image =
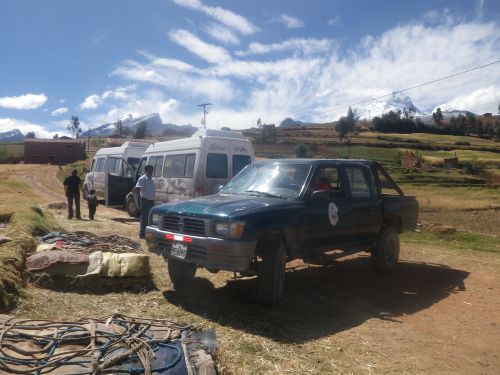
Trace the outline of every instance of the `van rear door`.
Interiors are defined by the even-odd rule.
[[[134,185],[133,169],[123,158],[121,161],[121,167],[118,174],[115,169],[113,173],[107,172],[105,174],[105,202],[106,206],[124,206],[126,195],[131,191]]]

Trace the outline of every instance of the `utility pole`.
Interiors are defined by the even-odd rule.
[[[208,114],[208,111],[206,109],[207,106],[212,105],[211,103],[203,103],[198,105],[199,107],[203,107],[203,125],[205,130],[206,128],[206,114]]]
[[[90,136],[91,128],[89,125],[88,129],[88,133],[87,148],[87,152],[90,153]]]

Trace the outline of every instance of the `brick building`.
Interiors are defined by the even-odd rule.
[[[43,164],[47,163],[56,164],[64,164],[85,159],[85,144],[83,140],[77,139],[25,139],[24,144],[24,162],[28,164]]]

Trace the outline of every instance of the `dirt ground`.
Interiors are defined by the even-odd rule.
[[[144,316],[170,318],[196,324],[205,328],[214,327],[218,337],[217,362],[222,373],[243,374],[263,373],[282,374],[328,373],[359,374],[405,373],[412,374],[496,374],[500,373],[500,255],[469,251],[457,251],[444,248],[402,243],[401,262],[393,274],[380,274],[373,270],[367,256],[359,255],[326,265],[316,265],[293,262],[288,265],[284,301],[277,308],[265,309],[256,304],[256,281],[251,278],[233,279],[233,273],[221,272],[215,275],[201,269],[192,290],[182,293],[175,293],[169,280],[163,259],[151,254],[154,287],[139,293],[135,291],[115,291],[109,293],[75,290],[69,285],[42,288],[30,283],[15,315],[26,318],[70,319],[79,316],[103,316],[115,312]],[[48,208],[47,203],[63,202],[62,188],[57,192],[60,182],[55,180],[56,167],[26,168],[21,172],[35,187],[46,210],[51,211],[68,230],[85,230],[104,235],[117,234],[137,239],[138,222],[128,219],[124,211],[98,206],[96,221],[67,220],[65,209]],[[87,217],[83,203],[83,218]]]

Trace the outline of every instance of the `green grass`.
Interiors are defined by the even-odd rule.
[[[434,151],[422,150],[421,153],[425,160],[433,164],[438,164],[442,165],[442,158],[449,158],[458,157],[460,162],[467,161],[474,161],[479,164],[483,166],[490,166],[495,167],[500,166],[500,153],[498,153],[487,151],[465,150],[443,151]]]
[[[454,146],[456,142],[468,142],[471,146],[488,147],[498,147],[499,145],[493,140],[467,136],[442,135],[422,133],[403,134],[397,133],[379,133],[367,132],[360,134],[360,138],[373,138],[380,137],[389,138],[402,141],[410,141],[414,140],[422,143]]]
[[[470,250],[488,252],[500,254],[500,237],[470,232],[460,232],[462,231],[451,234],[442,234],[427,232],[418,233],[414,232],[408,232],[401,235],[401,240],[409,242],[434,246],[440,246],[460,250]]]
[[[24,154],[24,143],[0,143],[0,162],[4,161],[6,158],[11,157],[22,157]]]

